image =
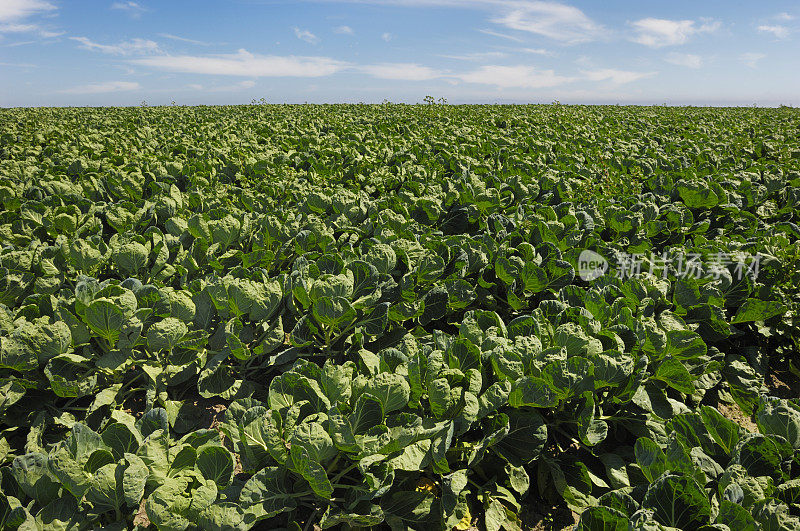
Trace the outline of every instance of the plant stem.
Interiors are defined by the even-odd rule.
[[[117,403],[120,404],[124,403],[125,400],[132,394],[136,392],[146,391],[146,387],[138,387],[136,388],[128,389],[121,397]]]
[[[337,454],[329,466],[326,471],[328,474],[332,472],[337,464],[342,454],[341,453],[337,453]]]
[[[483,491],[483,487],[484,486],[480,485],[473,480],[469,478],[467,478],[469,483],[473,485],[479,489],[479,490]]]
[[[118,393],[122,391],[122,390],[136,382],[144,376],[147,374],[143,372],[142,372],[127,382],[123,384]]]
[[[335,483],[340,479],[348,472],[352,470],[357,467],[357,464],[352,464],[341,471],[332,479],[331,484]]]
[[[308,519],[304,527],[304,531],[308,531],[310,529],[315,517],[318,513],[320,509],[315,509]]]

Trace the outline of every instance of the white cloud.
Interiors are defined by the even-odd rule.
[[[85,37],[70,37],[70,39],[80,43],[84,49],[115,55],[129,56],[130,55],[140,55],[162,53],[157,43],[153,41],[137,38],[114,45],[108,45],[96,43]]]
[[[542,55],[551,55],[551,52],[545,49],[541,48],[521,48],[517,51],[524,53]]]
[[[442,77],[442,73],[432,68],[414,63],[383,63],[368,65],[356,65],[326,57],[273,56],[256,55],[240,49],[236,54],[226,54],[203,56],[180,56],[162,55],[137,58],[129,61],[134,64],[174,72],[213,75],[221,75],[253,77],[322,77],[344,71],[357,72],[381,79],[394,80],[423,81]],[[252,87],[255,83],[251,81],[244,81],[238,84],[207,89],[214,91],[225,91]]]
[[[492,22],[502,25],[510,29],[538,34],[568,44],[584,43],[598,39],[605,31],[603,27],[593,21],[578,8],[560,3],[541,1],[521,1],[519,2],[503,2],[505,13],[491,18]]]
[[[61,91],[61,92],[71,94],[96,94],[138,90],[142,87],[138,84],[140,83],[121,81],[112,81],[108,82],[96,83],[78,86]]]
[[[125,75],[133,75],[137,73],[134,69],[126,65],[114,65],[115,67],[120,69],[124,71]]]
[[[782,25],[761,25],[756,28],[760,32],[772,33],[776,38],[780,39],[784,39],[789,36],[791,30],[787,27]]]
[[[19,33],[32,32],[38,30],[38,26],[33,24],[4,24],[0,26],[0,33]]]
[[[638,72],[613,69],[607,69],[609,68],[589,71],[582,71],[582,74],[588,79],[592,81],[608,81],[614,84],[624,84],[636,81],[644,78],[651,77],[657,74],[657,72]]]
[[[160,33],[159,36],[165,38],[172,40],[200,46],[209,46],[213,43],[191,39],[167,33]]]
[[[48,11],[56,10],[56,6],[50,2],[42,0],[2,0],[0,3],[0,22],[9,22],[23,19],[33,15]]]
[[[490,21],[510,29],[542,35],[566,44],[592,41],[601,37],[606,31],[603,27],[593,21],[578,8],[555,1],[535,0],[344,0],[352,3],[403,6],[408,7],[447,7],[488,11],[492,14]],[[499,34],[498,36],[516,38]]]
[[[56,32],[47,30],[36,24],[30,24],[13,23],[9,24],[0,24],[0,33],[35,33],[44,38],[53,38],[64,34],[64,32]]]
[[[1,45],[4,47],[16,47],[28,45],[37,43],[37,41],[21,41],[17,42],[9,43]]]
[[[384,40],[385,42],[389,42],[393,39],[394,35],[388,32],[386,32],[381,35],[382,40]]]
[[[533,67],[524,65],[510,66],[488,65],[468,73],[455,76],[460,80],[470,83],[492,85],[502,88],[543,88],[556,86],[573,81],[573,78],[558,75],[552,70],[540,70]]]
[[[784,12],[780,13],[774,17],[776,20],[789,21],[794,20],[796,17],[788,13]]]
[[[343,26],[338,26],[334,28],[334,33],[338,34],[347,35],[354,35],[354,31],[351,27],[346,25],[341,25]]]
[[[429,80],[441,77],[441,73],[431,68],[414,63],[380,63],[382,64],[369,65],[357,67],[358,70],[369,75],[380,79],[397,80],[420,81]]]
[[[640,44],[654,48],[685,44],[694,34],[711,33],[719,29],[720,23],[712,21],[706,21],[698,26],[694,20],[674,20],[651,18],[644,18],[631,23],[636,33],[632,40]]]
[[[319,43],[320,39],[315,35],[308,30],[302,30],[297,27],[292,27],[293,30],[297,38],[311,44],[315,44]]]
[[[111,5],[111,9],[123,11],[133,18],[139,18],[147,9],[139,4],[135,2],[131,1],[125,1],[123,2],[115,2]]]
[[[27,68],[35,68],[38,66],[37,65],[29,63],[16,63],[0,62],[0,66],[8,67]]]
[[[766,57],[766,54],[753,52],[743,53],[739,58],[746,65],[751,68],[757,68],[758,62]]]
[[[439,57],[457,60],[478,62],[490,60],[490,59],[503,58],[507,56],[507,54],[503,52],[475,52],[477,53],[472,53],[457,55],[439,55]]]
[[[0,0],[0,34],[5,33],[34,33],[43,38],[51,38],[63,35],[63,32],[57,32],[46,29],[39,25],[28,22],[26,19],[32,16],[57,9],[52,3],[40,0]]]
[[[693,69],[697,69],[701,68],[703,64],[703,60],[701,56],[692,54],[685,54],[674,52],[669,54],[665,57],[665,61],[672,64]]]
[[[518,43],[524,42],[523,39],[513,36],[487,29],[481,29],[477,31],[479,31],[482,33],[493,36],[510,40],[516,42],[520,42]]]
[[[247,80],[237,83],[229,85],[217,86],[206,89],[209,92],[234,92],[246,90],[252,88],[256,86],[256,82],[252,80]]]
[[[253,54],[241,48],[237,53],[202,56],[193,56],[189,55],[173,56],[167,55],[147,57],[131,60],[135,64],[175,72],[215,75],[224,75],[250,77],[318,77],[334,74],[347,67],[348,63],[325,57],[269,56]]]

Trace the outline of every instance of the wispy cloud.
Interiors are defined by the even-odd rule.
[[[607,81],[613,84],[627,84],[645,78],[654,76],[658,72],[639,72],[622,70],[606,68],[607,69],[601,69],[589,71],[584,70],[582,73],[589,81]]]
[[[541,35],[565,44],[572,44],[596,40],[605,34],[607,30],[592,20],[577,7],[554,1],[538,0],[338,0],[356,3],[413,7],[446,7],[481,10],[491,13],[489,21],[509,29]],[[497,36],[509,37],[501,34]]]
[[[81,48],[108,54],[126,56],[162,53],[159,45],[154,41],[137,38],[112,45],[96,43],[85,37],[70,37],[71,40],[81,43]]]
[[[686,54],[674,52],[669,54],[665,57],[665,61],[672,64],[693,69],[697,69],[701,68],[703,64],[703,60],[701,56],[693,54]]]
[[[388,32],[384,32],[381,36],[382,40],[386,41],[384,42],[389,42],[394,38],[393,34]]]
[[[211,92],[235,92],[247,90],[252,88],[256,86],[256,82],[252,80],[246,80],[235,84],[218,86],[211,87],[205,90]]]
[[[705,33],[711,33],[719,29],[721,23],[712,21],[706,21],[699,24],[692,20],[673,20],[653,18],[644,18],[631,23],[636,35],[630,40],[649,47],[656,48],[685,44],[694,35]]]
[[[758,67],[758,62],[765,58],[766,58],[766,54],[754,52],[748,52],[740,55],[739,59],[747,66],[754,69]]]
[[[788,37],[791,31],[787,26],[781,25],[761,25],[756,28],[760,32],[773,34],[775,38],[780,39],[784,39]]]
[[[487,65],[467,73],[454,76],[465,82],[496,86],[502,88],[528,88],[532,89],[553,87],[571,82],[574,78],[558,75],[552,70],[540,70],[530,66],[524,65],[509,66]]]
[[[509,40],[520,43],[524,42],[524,40],[518,37],[502,33],[487,29],[479,29],[478,31],[485,34],[492,36]]]
[[[311,44],[316,44],[320,42],[320,40],[318,37],[308,30],[303,29],[303,30],[297,27],[292,27],[293,30],[297,38]]]
[[[38,26],[33,24],[0,24],[0,33],[23,33],[32,32],[38,30]]]
[[[344,35],[354,35],[354,30],[349,26],[345,25],[341,25],[334,28],[334,33]]]
[[[491,21],[510,29],[538,34],[565,44],[577,44],[596,40],[606,31],[603,27],[592,20],[576,7],[554,2],[538,1],[504,2],[505,13],[492,17]]]
[[[130,62],[143,66],[174,72],[214,75],[224,75],[250,77],[317,77],[331,75],[344,69],[349,63],[326,57],[309,57],[262,55],[253,54],[241,48],[237,53],[202,56],[182,55],[166,55],[146,57],[134,59]]]
[[[128,91],[132,91],[141,89],[140,84],[135,82],[117,81],[108,81],[110,82],[105,82],[82,85],[63,90],[62,93],[71,94],[96,94]]]
[[[416,63],[381,63],[366,65],[358,65],[325,57],[267,56],[254,54],[240,49],[236,54],[224,54],[203,56],[183,55],[162,55],[136,58],[129,61],[133,64],[172,72],[214,75],[253,77],[320,77],[332,75],[344,71],[363,74],[376,78],[390,80],[423,81],[444,77],[444,72]],[[220,91],[253,87],[254,81],[244,81],[233,85],[227,85],[226,88],[212,87],[207,90]]]
[[[515,50],[522,53],[541,55],[552,55],[552,52],[546,49],[542,48],[520,48]]]
[[[38,41],[19,41],[15,42],[3,44],[1,45],[4,47],[16,47],[29,45],[38,43],[36,42]]]
[[[507,54],[503,52],[496,52],[479,52],[463,54],[447,55],[445,54],[439,55],[439,57],[456,60],[480,62],[507,57]]]
[[[57,32],[48,30],[36,24],[30,24],[13,23],[9,24],[0,24],[0,33],[33,33],[45,38],[53,38],[64,34],[64,32]]]
[[[252,80],[245,80],[235,84],[206,87],[201,84],[190,84],[185,87],[188,89],[207,92],[236,92],[246,90],[256,86],[256,82]]]
[[[213,43],[183,37],[172,34],[166,33],[159,33],[159,36],[168,39],[180,42],[184,42],[190,44],[201,46],[209,46]]]
[[[55,10],[56,6],[50,2],[42,0],[0,0],[0,34],[7,33],[26,33],[35,34],[43,38],[53,38],[64,34],[63,32],[53,31],[38,24],[32,23],[28,20],[32,17],[46,13]]]
[[[379,79],[417,81],[422,81],[434,79],[443,75],[438,71],[431,68],[414,63],[382,63],[378,64],[355,67],[359,71]]]
[[[788,13],[784,12],[780,13],[774,17],[776,20],[787,21],[791,21],[795,19],[796,17]]]
[[[24,19],[33,15],[55,10],[56,6],[51,2],[43,0],[3,0],[0,3],[0,22],[10,22]]]
[[[111,9],[118,10],[125,12],[132,18],[139,18],[143,13],[147,11],[145,7],[136,2],[130,1],[124,1],[122,2],[115,2],[111,5]]]
[[[16,63],[0,62],[0,66],[6,67],[25,68],[35,68],[38,66],[37,65],[29,63]]]

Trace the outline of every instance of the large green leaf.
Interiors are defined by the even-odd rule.
[[[113,300],[100,298],[93,301],[86,309],[84,315],[84,320],[91,330],[111,344],[115,344],[126,321],[126,317],[124,313]]]
[[[700,412],[702,418],[705,426],[709,433],[722,448],[726,454],[731,454],[734,448],[739,441],[741,428],[734,422],[726,418],[715,409],[709,406],[702,406]]]
[[[44,371],[50,383],[51,390],[57,395],[64,398],[73,398],[86,396],[94,391],[97,385],[98,377],[91,369],[90,360],[76,354],[64,354],[50,359]]]
[[[181,531],[190,527],[192,523],[187,516],[191,502],[186,492],[190,480],[183,478],[170,478],[164,480],[159,487],[148,496],[145,506],[147,515],[150,521],[161,529],[165,529]]]
[[[290,451],[293,468],[306,480],[317,495],[324,499],[332,498],[333,488],[324,468],[319,462],[312,460],[307,449],[301,446],[293,446]]]
[[[535,377],[522,377],[514,383],[508,398],[509,405],[518,408],[527,406],[532,407],[553,407],[557,405],[558,401],[550,386],[545,380]]]
[[[255,521],[266,519],[285,511],[290,511],[297,505],[289,489],[283,469],[275,467],[267,467],[254,474],[244,485],[239,496],[239,502],[246,516]]]
[[[98,512],[114,511],[118,510],[125,505],[125,493],[123,487],[123,480],[126,468],[115,463],[110,463],[99,468],[92,476],[91,485],[86,494],[86,500],[91,503]]]
[[[652,483],[667,469],[667,458],[659,445],[649,438],[641,438],[636,441],[634,449],[637,463],[648,481]]]
[[[762,397],[759,403],[759,407],[756,413],[756,419],[761,433],[778,435],[785,438],[795,449],[800,449],[800,406],[791,401],[770,397]]]
[[[694,393],[695,389],[693,382],[694,378],[679,360],[675,358],[667,358],[658,365],[654,377],[665,382],[671,387],[684,393],[690,394]]]
[[[736,312],[732,322],[734,324],[756,321],[763,321],[775,316],[783,314],[787,311],[787,307],[782,303],[775,301],[766,301],[758,299],[747,299]]]
[[[184,322],[174,317],[167,317],[161,321],[150,326],[146,335],[148,348],[155,352],[163,350],[172,350],[188,332],[188,327]]]
[[[215,445],[203,445],[197,451],[196,462],[196,466],[205,479],[213,481],[222,489],[229,484],[232,478],[234,470],[234,459],[230,452],[224,447]]]
[[[401,409],[408,404],[410,397],[410,387],[407,379],[400,375],[387,373],[380,373],[371,379],[364,388],[364,390],[379,399],[382,403],[384,412],[387,413]]]
[[[548,431],[546,421],[536,411],[512,411],[508,413],[509,419],[509,431],[494,447],[495,451],[510,462],[519,465],[528,463],[540,455],[544,449],[548,439]]]
[[[648,488],[643,501],[643,506],[653,510],[655,519],[665,526],[683,529],[695,529],[711,521],[712,508],[704,490],[690,477],[673,474],[664,474],[653,482]]]
[[[545,366],[542,372],[543,379],[546,380],[559,399],[564,400],[575,396],[579,396],[586,391],[593,391],[595,387],[593,376],[593,366],[590,361],[582,357],[575,356],[565,360],[554,361]]]
[[[37,453],[30,453],[14,458],[11,464],[11,472],[18,485],[27,496],[35,500],[41,505],[46,505],[58,497],[59,486],[50,476],[48,472],[48,458],[45,454]]]
[[[589,507],[581,514],[577,529],[581,531],[624,531],[628,529],[628,517],[623,513],[613,508],[598,506],[600,507]]]

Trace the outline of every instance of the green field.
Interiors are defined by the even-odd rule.
[[[800,111],[792,109],[584,106],[380,105],[0,109],[0,529],[298,529],[370,527],[400,529],[559,529],[576,524],[580,530],[800,530]]]

